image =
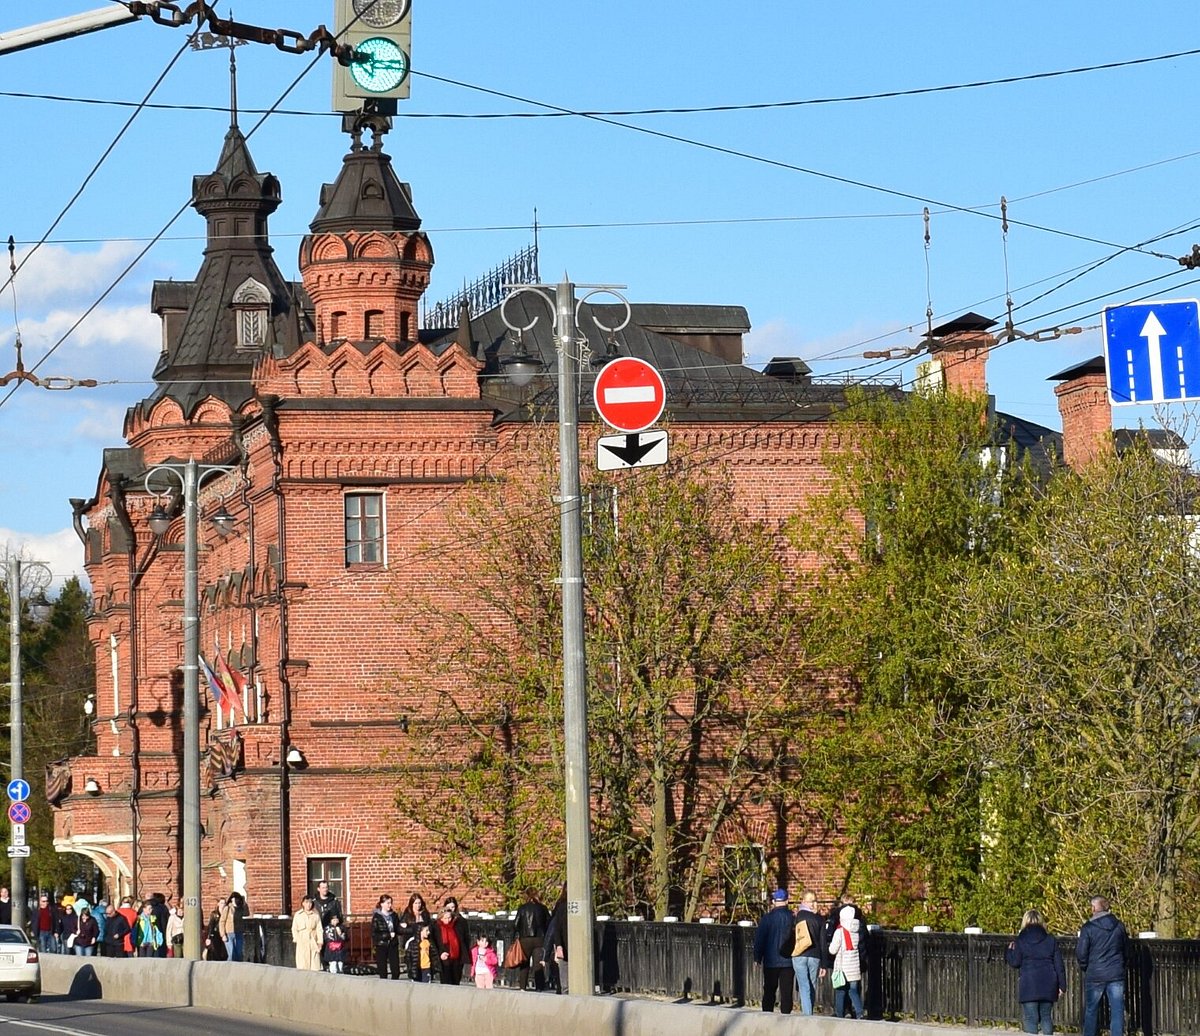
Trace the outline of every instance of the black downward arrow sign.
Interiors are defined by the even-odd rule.
[[[625,435],[625,446],[613,446],[606,443],[600,444],[608,451],[629,466],[634,466],[650,452],[657,444],[659,440],[651,437],[648,442],[642,440],[639,432]]]

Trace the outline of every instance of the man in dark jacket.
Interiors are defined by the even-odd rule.
[[[1092,917],[1083,925],[1077,942],[1076,955],[1084,977],[1085,1007],[1083,1025],[1083,1036],[1097,1036],[1099,1004],[1102,998],[1107,998],[1111,1017],[1110,1036],[1123,1036],[1127,933],[1123,924],[1110,912],[1108,900],[1100,895],[1091,899]]]
[[[126,919],[113,904],[108,904],[105,909],[104,950],[104,956],[116,958],[129,956],[126,950],[126,939],[131,933],[130,925]]]
[[[317,883],[314,904],[321,917],[322,932],[329,924],[331,918],[335,915],[341,919],[346,918],[338,897],[331,891],[327,880],[322,880]]]
[[[788,906],[787,889],[779,888],[772,895],[773,907],[761,917],[755,936],[753,953],[755,962],[761,965],[763,970],[763,1011],[773,1013],[777,992],[781,1014],[790,1014],[793,1006],[794,974],[790,957],[794,944],[795,919]]]
[[[531,966],[533,971],[535,989],[541,992],[546,986],[545,972],[542,966],[545,935],[550,922],[550,912],[541,901],[536,889],[526,888],[525,901],[518,909],[515,916],[513,938],[519,941],[524,954],[524,959],[518,969],[521,989],[527,989]]]

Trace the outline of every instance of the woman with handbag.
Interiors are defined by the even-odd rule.
[[[550,920],[550,912],[542,902],[536,890],[528,887],[524,892],[525,901],[518,909],[515,916],[512,943],[505,957],[504,967],[518,969],[519,989],[527,989],[532,966],[535,990],[543,991],[547,982],[541,965],[545,936]]]
[[[838,913],[838,923],[830,939],[827,958],[831,971],[831,982],[834,993],[834,1018],[843,1017],[847,994],[857,1020],[864,1017],[861,989],[862,970],[859,950],[861,945],[861,924],[852,905],[845,905]]]

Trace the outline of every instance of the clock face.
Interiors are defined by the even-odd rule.
[[[355,44],[355,51],[367,55],[367,61],[353,62],[349,67],[351,77],[361,89],[375,93],[385,93],[393,90],[403,82],[409,73],[409,56],[393,40],[383,37],[372,37]]]
[[[363,23],[375,28],[384,28],[394,25],[403,19],[408,13],[412,0],[353,0],[353,9]]]

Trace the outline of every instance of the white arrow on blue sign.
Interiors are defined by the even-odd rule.
[[[28,800],[30,793],[30,785],[24,780],[18,778],[10,781],[7,786],[7,793],[11,802],[22,802]]]
[[[1200,400],[1200,300],[1168,300],[1106,307],[1103,316],[1106,361],[1110,401],[1114,406]]]

